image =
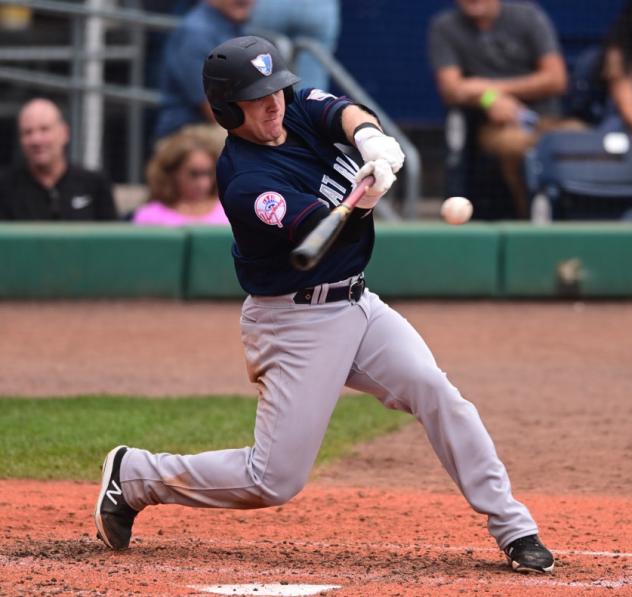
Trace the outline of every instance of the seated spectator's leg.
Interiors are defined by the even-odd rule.
[[[517,217],[523,219],[527,218],[529,213],[529,204],[528,195],[522,173],[522,165],[525,154],[537,142],[537,134],[518,125],[499,125],[487,123],[481,127],[479,135],[479,142],[482,149],[498,158],[504,178],[511,192]]]
[[[340,29],[340,15],[338,0],[311,0],[300,2],[295,0],[293,4],[292,17],[292,27],[294,35],[309,37],[314,39],[325,47],[330,52],[335,53]],[[311,87],[328,90],[329,86],[329,77],[327,72],[311,54],[306,52],[301,52],[298,57],[297,62],[298,75],[301,79],[300,87]]]
[[[542,117],[538,124],[538,133],[544,133],[558,130],[577,131],[586,130],[588,127],[586,123],[578,119],[573,119],[569,118],[565,119],[546,117]]]

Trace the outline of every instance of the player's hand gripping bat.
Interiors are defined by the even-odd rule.
[[[351,213],[358,203],[363,197],[367,189],[373,185],[375,181],[374,176],[370,175],[360,181],[356,187],[342,203],[331,211],[329,215],[323,219],[319,223],[291,253],[290,259],[292,264],[296,269],[304,271],[309,270],[316,266],[338,236]]]

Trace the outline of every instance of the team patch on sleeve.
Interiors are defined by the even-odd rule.
[[[308,95],[306,100],[323,101],[328,98],[337,98],[332,94],[327,92],[319,89],[312,89]]]
[[[275,192],[269,191],[258,196],[254,203],[255,212],[258,218],[266,224],[277,226],[282,229],[283,225],[282,220],[286,213],[287,209],[285,198],[280,194]]]

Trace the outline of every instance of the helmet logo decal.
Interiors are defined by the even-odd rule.
[[[260,54],[255,58],[250,61],[256,69],[265,76],[268,76],[272,74],[273,67],[272,58],[270,54]]]
[[[286,213],[287,209],[286,201],[282,195],[275,192],[269,191],[258,196],[255,202],[254,206],[257,217],[266,224],[276,226],[282,229],[283,225],[282,220]]]

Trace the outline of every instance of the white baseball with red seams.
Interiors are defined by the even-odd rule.
[[[467,198],[456,196],[448,198],[444,201],[441,207],[441,215],[446,222],[452,225],[461,225],[469,221],[473,213],[473,205]]]

